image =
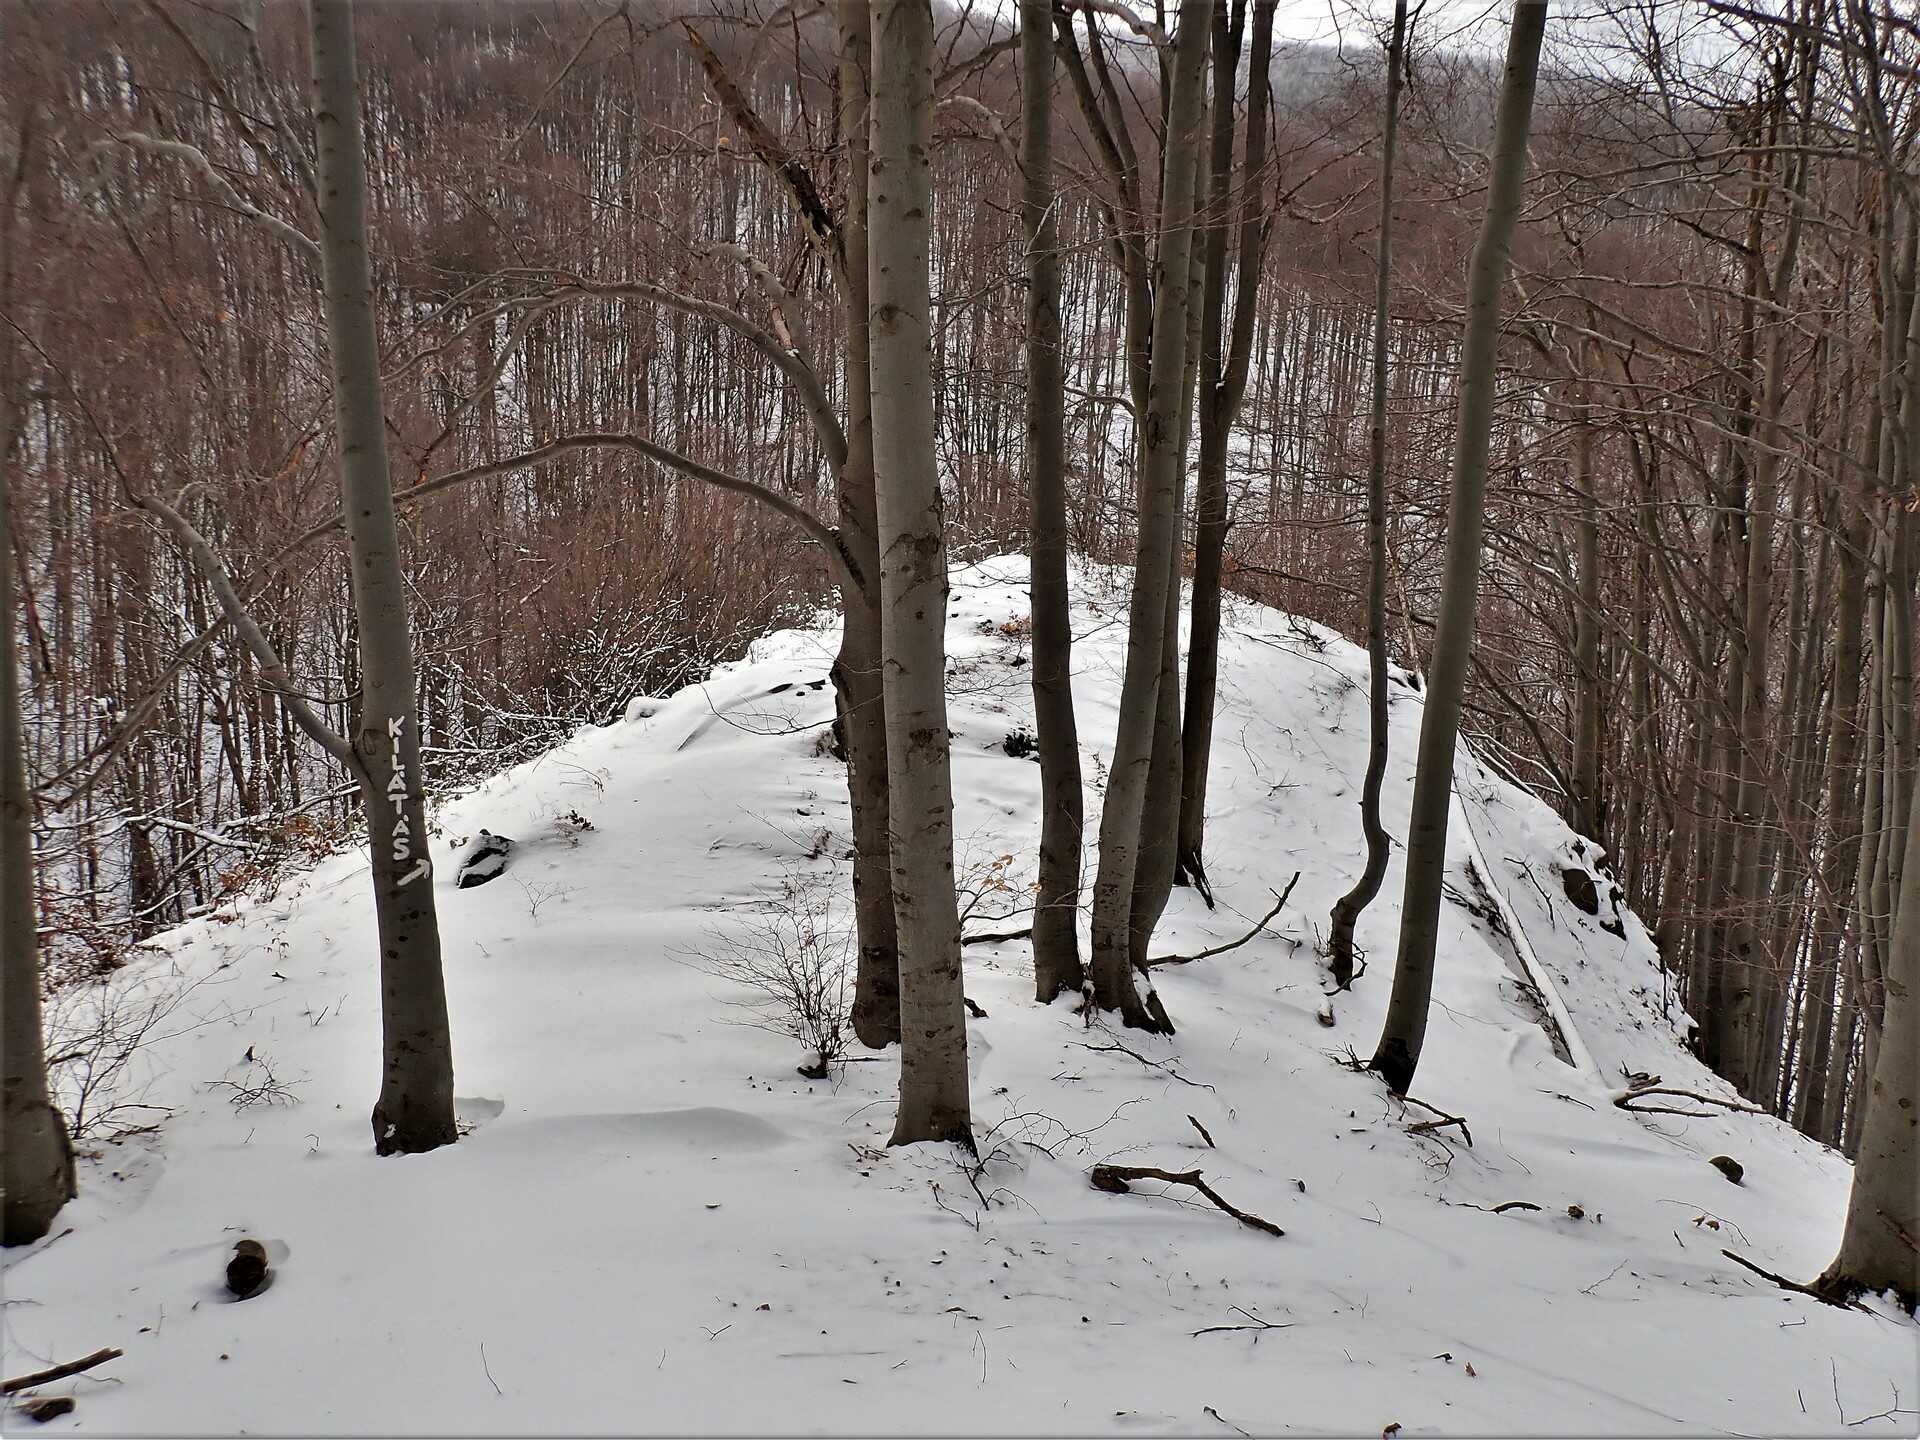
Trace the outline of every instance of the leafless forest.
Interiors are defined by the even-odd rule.
[[[1911,967],[1920,914],[1896,923],[1916,777],[1914,665],[1920,454],[1920,28],[1905,7],[1866,0],[1603,0],[1548,23],[1506,273],[1475,308],[1473,250],[1500,197],[1501,54],[1456,11],[1340,15],[1340,43],[1275,36],[1275,3],[942,5],[933,15],[928,259],[932,457],[883,413],[883,332],[866,341],[869,264],[900,219],[867,198],[894,93],[868,80],[861,2],[404,3],[356,6],[371,299],[427,792],[440,795],[701,676],[775,622],[832,603],[850,613],[839,682],[852,786],[892,784],[897,854],[861,875],[864,1038],[889,1039],[920,1003],[888,892],[931,884],[899,837],[902,786],[946,784],[859,720],[862,690],[909,639],[851,619],[906,604],[874,576],[875,532],[914,534],[888,470],[925,464],[949,556],[1027,549],[1036,556],[1036,697],[1045,683],[1042,554],[1138,564],[1133,627],[1166,637],[1141,655],[1137,788],[1123,726],[1102,827],[1087,994],[1150,1030],[1176,1023],[1127,974],[1153,929],[1155,885],[1206,885],[1206,758],[1215,677],[1204,625],[1244,595],[1339,629],[1418,675],[1462,666],[1462,729],[1607,852],[1616,893],[1652,926],[1700,1055],[1754,1104],[1851,1153],[1863,1131],[1897,954]],[[164,0],[11,0],[3,12],[1,378],[26,777],[36,858],[33,915],[49,990],[114,970],[137,942],[368,834],[357,776],[285,699],[342,738],[361,732],[368,674],[335,473],[342,457],[326,286],[305,8]],[[1436,648],[1476,316],[1488,323],[1483,546],[1470,645]],[[1077,770],[1035,924],[1040,997],[1081,986]],[[1053,75],[1020,48],[1023,22],[1048,32]],[[1068,955],[1043,943],[1046,908],[1065,905]],[[1057,363],[1057,434],[1034,378]],[[1194,585],[1192,634],[1177,627],[1180,576]],[[234,603],[256,619],[267,652],[236,633]]]

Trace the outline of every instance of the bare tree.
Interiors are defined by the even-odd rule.
[[[1077,936],[1084,801],[1071,678],[1072,645],[1069,589],[1064,372],[1062,352],[1058,206],[1053,157],[1054,38],[1051,0],[1021,0],[1020,18],[1022,218],[1027,240],[1027,476],[1030,512],[1032,684],[1042,800],[1038,885],[1033,927],[1036,999],[1046,1004],[1063,992],[1078,992],[1085,983]]]
[[[1175,560],[1182,395],[1190,375],[1185,346],[1190,300],[1194,170],[1203,105],[1210,5],[1206,0],[1183,0],[1174,48],[1162,169],[1164,177],[1159,248],[1154,261],[1150,359],[1141,424],[1138,539],[1119,721],[1100,827],[1100,854],[1093,899],[1091,984],[1094,1002],[1102,1009],[1118,1010],[1127,1025],[1165,1032],[1173,1027],[1135,964],[1133,901],[1157,719],[1170,591],[1177,583]]]
[[[1367,858],[1362,873],[1332,908],[1328,945],[1330,975],[1338,988],[1349,988],[1354,978],[1355,956],[1354,934],[1359,917],[1379,892],[1389,861],[1390,841],[1380,817],[1380,796],[1389,754],[1389,681],[1387,647],[1387,422],[1393,208],[1394,187],[1408,15],[1406,0],[1396,0],[1386,59],[1386,96],[1380,172],[1380,199],[1372,338],[1367,529],[1369,558],[1366,631],[1369,660],[1369,756],[1359,803]]]
[[[42,976],[37,935],[31,797],[28,785],[16,635],[20,627],[14,577],[12,453],[17,432],[17,345],[10,327],[0,337],[0,474],[7,482],[0,490],[0,1006],[4,1011],[0,1041],[0,1122],[6,1138],[0,1149],[0,1192],[5,1198],[0,1243],[11,1247],[39,1239],[75,1191],[73,1155],[64,1119],[49,1094],[41,1009]],[[21,127],[0,211],[0,305],[11,305],[17,219],[32,135],[30,110]]]
[[[1274,218],[1266,203],[1266,174],[1272,91],[1272,43],[1276,0],[1254,0],[1248,86],[1231,327],[1227,324],[1228,241],[1236,207],[1227,204],[1232,190],[1235,89],[1245,5],[1216,0],[1213,23],[1214,87],[1210,158],[1210,217],[1205,233],[1205,265],[1197,398],[1201,447],[1195,493],[1194,576],[1184,708],[1177,864],[1178,878],[1193,885],[1212,904],[1204,863],[1205,810],[1216,698],[1224,557],[1229,526],[1228,441],[1245,397],[1252,357],[1267,239]]]
[[[1920,992],[1920,863],[1920,805],[1913,805],[1904,842],[1906,854],[1901,896],[1885,973],[1885,1006],[1878,1057],[1868,1090],[1845,1227],[1838,1255],[1817,1284],[1824,1293],[1848,1299],[1864,1291],[1892,1290],[1910,1312],[1920,1303]]]
[[[900,948],[901,1076],[894,1144],[949,1140],[972,1148],[958,912],[954,886],[952,797],[945,689],[947,573],[942,495],[936,462],[931,361],[929,239],[931,129],[933,112],[933,26],[930,0],[888,0],[875,9],[870,137],[869,300],[881,584],[882,673],[885,681],[893,884]]]
[[[1495,125],[1485,215],[1468,274],[1466,328],[1461,351],[1445,572],[1419,745],[1394,983],[1383,1032],[1371,1063],[1394,1093],[1407,1093],[1418,1065],[1430,1007],[1462,695],[1474,634],[1489,453],[1496,393],[1502,293],[1508,273],[1511,241],[1522,202],[1534,95],[1547,9],[1546,0],[1515,0]]]

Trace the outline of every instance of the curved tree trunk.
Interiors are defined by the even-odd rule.
[[[365,795],[381,956],[383,1079],[372,1120],[377,1153],[413,1153],[456,1140],[450,1039],[426,824],[410,626],[385,441],[385,420],[365,210],[365,168],[350,0],[309,0],[325,305],[332,365],[340,482],[358,630],[362,693],[354,749],[369,777]]]
[[[1407,17],[1407,0],[1397,0],[1387,58],[1388,73],[1381,167],[1381,194],[1376,265],[1369,438],[1367,639],[1370,665],[1369,713],[1370,729],[1369,757],[1360,802],[1362,827],[1367,849],[1365,866],[1351,889],[1336,901],[1330,917],[1329,972],[1337,988],[1348,989],[1354,980],[1355,954],[1354,935],[1358,919],[1380,890],[1390,857],[1390,841],[1380,816],[1380,799],[1389,753],[1389,681],[1387,647],[1387,418],[1393,200]]]
[[[1030,516],[1032,680],[1042,801],[1038,883],[1033,929],[1036,999],[1045,1004],[1064,992],[1079,992],[1085,979],[1077,940],[1084,799],[1071,679],[1071,648],[1058,237],[1053,172],[1054,37],[1051,0],[1020,0],[1020,57],[1023,113],[1021,162],[1024,173],[1022,216],[1028,243],[1027,342],[1027,457]]]
[[[888,744],[893,882],[900,948],[901,1073],[899,1107],[892,1142],[953,1141],[972,1148],[959,927],[954,885],[952,800],[945,688],[945,632],[948,589],[942,501],[936,462],[930,347],[929,230],[933,33],[930,0],[887,0],[875,8],[870,171],[870,335],[874,383],[872,407],[881,567],[881,613]]]
[[[1496,388],[1501,299],[1510,259],[1510,244],[1522,200],[1535,84],[1547,10],[1546,0],[1516,0],[1496,121],[1485,218],[1471,262],[1452,469],[1453,481],[1442,592],[1420,740],[1409,832],[1405,890],[1393,987],[1383,1032],[1371,1063],[1394,1093],[1406,1094],[1417,1068],[1428,1018],[1444,875],[1453,769],[1464,680],[1472,644],[1482,544],[1484,500]]]

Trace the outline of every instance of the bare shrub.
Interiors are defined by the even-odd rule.
[[[844,1060],[852,1001],[854,934],[838,867],[828,870],[794,870],[783,878],[776,893],[763,902],[753,922],[739,930],[715,934],[713,948],[694,953],[691,962],[707,972],[741,987],[748,994],[733,1003],[747,1013],[743,1023],[797,1040],[810,1052],[799,1071],[809,1078],[826,1078],[832,1065]]]

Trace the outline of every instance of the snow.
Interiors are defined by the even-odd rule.
[[[1783,1292],[1721,1257],[1724,1246],[1784,1274],[1811,1278],[1837,1246],[1850,1171],[1842,1159],[1768,1118],[1632,1117],[1609,1103],[1623,1067],[1726,1095],[1680,1047],[1647,931],[1629,914],[1618,937],[1566,901],[1557,867],[1592,859],[1547,806],[1462,757],[1450,882],[1466,898],[1473,852],[1516,944],[1450,902],[1417,1097],[1468,1122],[1472,1146],[1336,1060],[1371,1053],[1389,989],[1401,866],[1359,926],[1369,967],[1326,1029],[1315,939],[1361,861],[1356,805],[1366,746],[1365,655],[1335,635],[1259,607],[1235,605],[1224,638],[1208,854],[1219,910],[1177,890],[1155,950],[1185,953],[1243,935],[1297,868],[1303,877],[1269,934],[1216,958],[1155,972],[1179,1033],[1168,1040],[1083,1026],[1068,1001],[1035,1006],[1024,942],[967,948],[971,1072],[982,1172],[945,1146],[887,1150],[895,1060],[860,1050],[826,1082],[802,1080],[800,1043],[742,1024],[741,991],[700,961],[771,914],[797,877],[848,877],[844,778],[822,745],[835,621],[769,636],[705,684],[643,703],[443,807],[434,842],[464,1139],[430,1156],[375,1159],[366,1121],[378,1084],[378,990],[364,854],[334,856],[277,896],[171,932],[114,984],[174,999],[134,1066],[138,1100],[174,1108],[157,1133],[93,1148],[53,1239],[5,1257],[7,1373],[121,1345],[125,1358],[41,1392],[76,1394],[78,1410],[48,1427],[110,1432],[1382,1433],[1913,1434],[1916,1328],[1886,1305],[1850,1314]],[[951,616],[953,746],[961,870],[994,900],[1032,879],[1038,768],[1002,743],[1032,720],[1024,644],[1026,562],[1003,556],[957,570]],[[1113,731],[1124,635],[1124,572],[1079,568],[1075,688],[1092,789]],[[1286,1229],[1278,1240],[1153,1181],[1116,1196],[1086,1183],[1099,1161],[1200,1170],[1229,1201]],[[1403,835],[1422,697],[1396,684],[1385,822]],[[456,892],[453,860],[484,825],[519,838],[504,882]],[[268,1244],[275,1281],[240,1305],[222,1287],[224,1261],[242,1235]],[[1541,1004],[1567,1034],[1570,1066],[1539,1022]],[[1746,1166],[1738,1187],[1706,1163],[1725,1152]]]

